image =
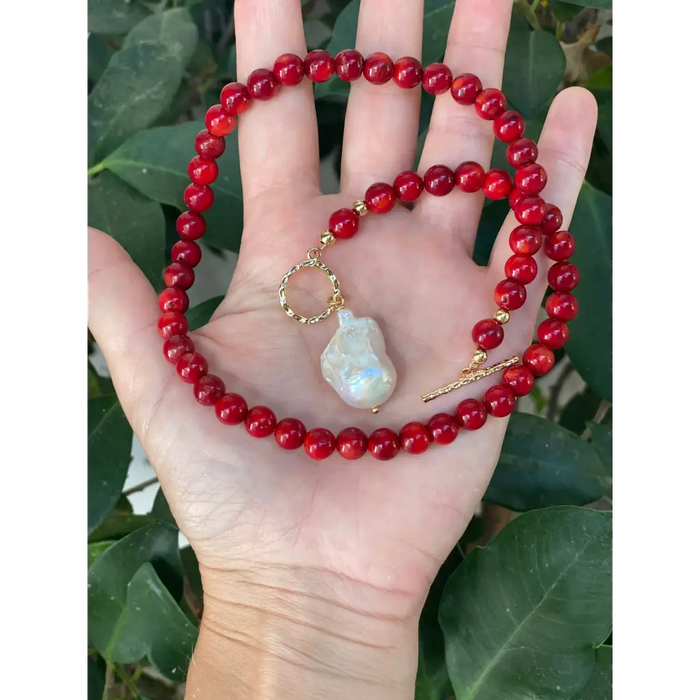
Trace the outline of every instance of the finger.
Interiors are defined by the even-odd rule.
[[[464,73],[472,73],[480,79],[484,88],[500,87],[513,0],[457,0],[448,36],[445,63],[451,68],[454,78]],[[458,104],[448,92],[437,97],[435,103],[419,167],[421,174],[432,165],[443,164],[453,168],[465,161],[475,161],[487,170],[491,159],[494,138],[491,122],[478,117],[473,107]],[[481,192],[465,194],[457,188],[444,198],[423,196],[414,211],[442,231],[458,234],[470,253],[473,248],[478,223],[483,205],[483,196]]]
[[[391,183],[400,172],[413,167],[419,118],[421,86],[403,90],[391,80],[383,85],[373,85],[363,78],[354,83],[349,98],[345,126],[341,175],[341,189],[363,194],[367,187],[377,181],[387,181]],[[366,57],[375,52],[387,53],[393,61],[405,56],[420,58],[422,44],[423,0],[362,0],[359,13],[356,49]]]
[[[240,163],[244,198],[249,201],[267,190],[279,189],[281,195],[295,198],[300,191],[315,193],[320,192],[318,138],[312,83],[306,78],[294,87],[282,87],[271,101],[258,101],[241,117],[239,125],[239,141]],[[300,0],[237,0],[234,4],[238,80],[245,83],[252,72],[260,67],[272,70],[275,60],[281,53],[293,53],[304,59],[306,52]]]

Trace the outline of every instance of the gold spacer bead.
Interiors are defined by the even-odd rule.
[[[364,216],[368,214],[368,210],[366,202],[363,200],[359,200],[353,203],[352,209],[355,214],[359,216]]]
[[[483,350],[479,348],[474,350],[472,358],[474,363],[478,365],[484,364],[487,360],[487,353]]]
[[[321,244],[321,248],[325,248],[330,246],[334,244],[337,239],[331,231],[326,231],[320,235],[320,240]]]
[[[380,410],[379,406],[376,406],[371,408],[371,412],[376,415],[377,414],[381,411]]]
[[[498,322],[498,323],[502,325],[508,323],[510,316],[508,311],[504,309],[499,308],[494,315],[494,320]]]

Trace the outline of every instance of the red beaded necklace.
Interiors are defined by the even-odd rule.
[[[256,69],[245,84],[231,82],[222,89],[220,103],[207,110],[204,129],[195,136],[196,155],[187,166],[192,183],[183,192],[187,209],[176,221],[181,240],[172,247],[172,262],[163,273],[167,288],[160,294],[158,330],[165,340],[164,353],[183,381],[194,385],[194,396],[201,405],[213,406],[218,420],[227,425],[243,424],[251,437],[264,438],[273,435],[280,448],[292,450],[302,447],[312,459],[323,460],[335,452],[352,461],[368,452],[379,461],[394,458],[401,449],[412,454],[424,453],[431,444],[449,444],[457,437],[460,426],[472,431],[484,426],[488,416],[505,417],[514,410],[516,398],[531,392],[536,377],[546,374],[554,366],[554,350],[564,347],[569,335],[567,323],[577,315],[578,302],[571,293],[579,281],[578,269],[569,261],[576,244],[570,232],[559,230],[563,221],[560,209],[539,197],[547,182],[546,171],[536,163],[538,151],[536,143],[524,137],[525,121],[518,112],[506,109],[506,98],[499,89],[483,89],[479,78],[469,73],[455,77],[444,63],[434,63],[423,69],[416,58],[405,57],[393,62],[385,53],[373,53],[365,59],[353,49],[342,51],[334,58],[324,50],[311,51],[304,60],[293,54],[283,54],[271,70]],[[433,96],[450,91],[457,104],[473,105],[480,118],[492,121],[495,137],[507,144],[507,161],[516,169],[513,180],[505,170],[492,169],[487,172],[476,162],[464,162],[453,171],[444,165],[431,166],[422,177],[409,170],[398,175],[393,184],[375,183],[368,188],[364,199],[333,213],[318,246],[307,253],[309,259],[286,274],[280,287],[280,301],[286,313],[302,323],[313,323],[344,307],[334,274],[320,262],[321,252],[335,241],[354,237],[364,214],[387,214],[398,202],[415,202],[424,191],[434,196],[445,196],[456,187],[469,194],[481,189],[490,200],[507,199],[519,223],[509,236],[513,255],[505,262],[505,278],[495,287],[494,298],[498,308],[493,318],[478,321],[471,332],[475,347],[471,363],[453,383],[422,396],[426,402],[494,372],[503,370],[502,383],[488,389],[481,400],[467,399],[458,404],[454,414],[437,413],[427,423],[409,422],[398,433],[382,427],[368,435],[356,427],[345,428],[336,436],[324,427],[308,430],[294,417],[278,421],[270,408],[258,405],[249,409],[243,396],[226,392],[222,379],[208,372],[208,361],[195,350],[184,314],[190,304],[186,291],[194,282],[194,267],[201,261],[201,250],[196,241],[207,229],[201,213],[213,206],[214,194],[210,186],[219,174],[216,159],[225,152],[224,137],[233,131],[238,116],[250,108],[254,100],[271,100],[283,86],[297,85],[305,78],[322,83],[335,75],[348,83],[362,78],[378,86],[392,80],[405,90],[421,86]],[[537,327],[537,342],[526,349],[522,355],[483,369],[488,352],[501,344],[510,314],[526,302],[525,286],[535,279],[539,270],[534,256],[541,248],[554,263],[546,276],[553,291],[545,304],[548,318]],[[325,314],[309,319],[296,315],[286,302],[286,280],[301,267],[321,268],[333,282],[334,291]]]

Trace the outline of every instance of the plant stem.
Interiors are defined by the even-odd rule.
[[[103,691],[102,700],[109,700],[110,695],[112,689],[114,685],[114,671],[109,665],[106,670],[105,683]]]
[[[564,386],[567,380],[574,370],[573,365],[566,359],[566,364],[562,370],[559,377],[550,390],[550,396],[547,411],[547,418],[552,421],[556,418],[559,407],[559,399]]]
[[[122,495],[128,496],[141,491],[150,486],[158,483],[158,477],[153,477],[130,488],[124,491]]]
[[[128,689],[132,693],[134,700],[138,700],[140,694],[132,679],[129,675],[118,663],[113,666],[114,671],[119,677],[122,682]]]
[[[563,36],[563,24],[561,21],[557,20],[555,31],[555,35],[557,40],[561,41]]]
[[[605,418],[611,406],[609,402],[605,400],[601,400],[601,402],[598,407],[591,423],[600,424]],[[581,439],[588,441],[591,437],[591,431],[588,426],[581,435]]]
[[[534,10],[539,3],[539,0],[535,0],[532,7],[527,0],[514,0],[515,4],[519,6],[533,29],[538,30],[542,28]]]
[[[532,12],[535,12],[538,7],[540,3],[540,0],[533,0],[531,7]]]
[[[104,160],[88,169],[87,173],[88,177],[90,177],[100,172],[105,169],[105,165]]]

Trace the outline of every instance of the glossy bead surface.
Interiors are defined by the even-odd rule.
[[[467,430],[476,430],[482,427],[485,423],[487,419],[487,414],[486,409],[483,403],[476,399],[471,398],[461,401],[458,405],[456,411],[456,417],[459,423]]]
[[[484,182],[482,189],[486,197],[492,200],[501,200],[507,198],[511,191],[512,187],[512,180],[510,176],[506,171],[498,169],[491,169],[485,175]]]
[[[538,148],[535,142],[528,138],[521,138],[508,144],[506,151],[506,157],[508,162],[512,167],[517,168],[536,161],[538,156]]]
[[[387,54],[380,52],[375,52],[366,57],[364,62],[363,73],[366,80],[373,85],[383,85],[393,78],[393,63],[391,59]]]
[[[511,414],[515,408],[516,402],[516,397],[511,387],[507,385],[501,384],[489,388],[484,395],[484,402],[487,412],[495,417],[505,417]]]
[[[504,279],[496,285],[494,292],[494,300],[499,307],[510,311],[517,310],[523,306],[527,297],[525,287],[520,283],[511,279]]]
[[[186,211],[180,214],[176,222],[176,230],[183,239],[192,240],[200,238],[206,232],[206,224],[204,218],[198,213],[190,211]]]
[[[506,97],[500,90],[493,88],[487,88],[479,93],[475,101],[475,109],[478,116],[486,120],[493,120],[505,111],[506,107]]]
[[[506,110],[495,119],[493,125],[494,134],[501,142],[511,143],[521,138],[525,130],[526,126],[525,121],[521,114],[513,110]]]
[[[518,397],[524,396],[530,393],[534,387],[535,379],[534,373],[527,367],[523,365],[515,365],[506,369],[503,374],[503,382],[510,387],[514,394]]]
[[[447,413],[438,413],[431,417],[427,425],[433,440],[436,444],[445,445],[451,443],[457,438],[459,431],[459,423],[455,417]]]
[[[570,292],[553,292],[547,299],[545,305],[545,309],[549,317],[566,322],[571,321],[578,314],[578,301]]]
[[[549,372],[554,365],[555,361],[554,353],[550,349],[543,345],[539,344],[533,344],[526,349],[522,358],[523,364],[531,370],[535,376],[541,376]]]
[[[516,188],[514,187],[511,191],[508,197],[510,210],[514,210],[518,203],[522,198],[526,196],[526,195]]]
[[[267,69],[260,68],[253,71],[250,75],[247,82],[247,88],[251,97],[258,100],[265,101],[272,99],[279,91],[280,85],[273,72]]]
[[[363,74],[364,59],[362,55],[359,51],[352,49],[349,49],[339,52],[334,61],[335,71],[339,78],[347,82],[353,82],[359,79]]]
[[[422,85],[426,92],[433,95],[441,95],[451,89],[453,78],[452,72],[446,64],[442,63],[432,63],[423,70]]]
[[[535,226],[541,223],[544,219],[547,211],[546,204],[543,199],[537,196],[526,196],[518,201],[513,211],[518,221],[522,224]]]
[[[574,254],[575,250],[575,239],[568,231],[559,231],[546,237],[544,241],[544,252],[549,258],[555,261],[561,261],[566,260]]]
[[[220,96],[220,102],[227,113],[236,116],[244,112],[250,107],[252,100],[247,88],[245,85],[239,82],[233,82],[226,85],[222,90]]]
[[[180,240],[174,244],[171,250],[171,258],[173,262],[182,262],[187,264],[192,267],[196,267],[201,260],[202,254],[201,248],[195,241],[187,240]]]
[[[445,165],[434,165],[427,170],[424,175],[424,183],[426,192],[432,195],[440,197],[444,196],[450,193],[454,187],[455,183],[455,177],[453,171]]]
[[[195,149],[198,155],[210,159],[215,159],[221,156],[225,151],[226,143],[224,138],[215,136],[209,133],[208,129],[203,129],[195,136]]]
[[[415,58],[406,56],[399,59],[394,63],[393,72],[393,80],[398,86],[404,89],[411,89],[421,84],[423,76],[423,70],[420,62]]]
[[[186,383],[195,384],[200,377],[207,373],[208,369],[208,365],[207,361],[200,353],[194,352],[190,352],[182,355],[177,362],[176,366],[176,370],[181,379]]]
[[[492,349],[498,347],[503,340],[504,334],[503,327],[492,319],[483,319],[475,324],[472,330],[472,339],[478,346],[486,350]]]
[[[207,185],[199,185],[194,183],[187,186],[184,191],[183,199],[185,204],[190,211],[201,212],[208,210],[213,205],[214,199],[214,194],[212,189]]]
[[[336,444],[336,448],[339,454],[345,459],[354,461],[362,457],[367,452],[368,446],[368,439],[365,433],[361,430],[355,427],[349,427],[344,429],[337,435]]]
[[[193,183],[197,184],[208,185],[214,182],[218,175],[218,164],[213,160],[199,156],[195,156],[188,165],[188,174]]]
[[[183,313],[189,308],[189,299],[187,293],[182,289],[175,287],[168,287],[160,293],[158,300],[160,309],[164,313],[170,311],[177,311]]]
[[[400,443],[398,435],[393,431],[387,428],[380,428],[371,433],[368,440],[368,449],[370,454],[376,459],[380,461],[386,461],[392,459],[399,453],[400,447]]]
[[[239,424],[244,421],[248,412],[248,408],[247,403],[243,397],[234,393],[226,393],[215,402],[215,412],[218,419],[222,423],[230,426]]]
[[[366,204],[369,211],[379,214],[384,214],[389,212],[394,206],[396,197],[392,186],[386,183],[375,183],[368,188],[365,195]]]
[[[521,225],[515,228],[511,233],[509,239],[509,244],[512,251],[519,254],[526,255],[533,255],[539,251],[542,245],[542,235],[537,227]]]
[[[422,454],[428,449],[432,440],[432,437],[427,427],[419,422],[415,421],[407,424],[400,431],[399,436],[401,447],[404,451],[410,454]]]
[[[412,202],[418,200],[424,189],[424,184],[423,180],[417,173],[410,171],[404,171],[397,176],[394,182],[394,191],[397,198],[403,202]]]
[[[226,112],[220,103],[209,108],[206,113],[204,121],[209,132],[214,136],[221,137],[228,135],[234,130],[236,123],[236,117]]]
[[[548,318],[541,322],[537,329],[536,335],[538,342],[552,350],[562,349],[569,339],[569,330],[566,323],[555,318]]]
[[[244,424],[247,431],[252,437],[259,438],[264,438],[272,435],[276,426],[276,417],[273,411],[267,406],[259,405],[251,408],[247,413]]]
[[[303,423],[299,420],[295,418],[284,418],[277,423],[274,432],[274,436],[277,443],[282,449],[289,450],[294,450],[299,448],[304,444],[306,433],[306,429]]]
[[[225,391],[224,383],[220,377],[212,374],[205,374],[198,379],[194,386],[194,394],[195,398],[201,405],[208,406],[214,406],[219,399],[224,395]]]
[[[335,62],[333,57],[327,51],[318,49],[309,52],[304,61],[304,69],[307,76],[311,80],[316,83],[320,83],[325,82],[331,78],[335,72]]]
[[[301,59],[298,55],[290,53],[285,53],[277,58],[273,66],[273,72],[277,81],[284,86],[293,86],[298,84],[303,80],[305,73],[305,61]]]
[[[470,73],[465,73],[454,78],[451,88],[451,94],[453,98],[458,104],[467,106],[473,105],[483,88],[480,79],[476,76]]]
[[[557,206],[548,203],[546,206],[547,212],[545,218],[540,226],[544,234],[552,234],[559,231],[563,223],[563,216],[561,211]]]
[[[579,272],[577,267],[573,263],[563,261],[555,263],[549,270],[547,279],[550,286],[554,291],[561,292],[570,292],[577,287],[579,280]]]
[[[504,266],[504,271],[507,277],[520,283],[525,285],[531,283],[536,278],[538,271],[538,266],[536,260],[530,255],[515,254],[508,259]]]
[[[159,317],[157,324],[158,331],[163,339],[168,339],[174,336],[183,336],[187,334],[188,328],[188,321],[182,312],[178,311],[167,311]]]
[[[479,191],[483,187],[485,178],[485,172],[483,168],[480,164],[473,161],[467,161],[460,164],[455,170],[455,179],[457,187],[464,192],[469,193],[473,193]]]
[[[164,274],[164,280],[167,287],[178,287],[185,290],[190,288],[194,282],[195,277],[194,272],[189,265],[177,262],[166,267]]]
[[[350,209],[344,208],[338,210],[331,215],[329,219],[329,230],[333,233],[336,238],[344,239],[348,239],[354,236],[357,232],[359,228],[359,217]]]
[[[535,195],[540,193],[546,185],[547,181],[547,174],[543,167],[536,163],[531,163],[522,166],[516,170],[514,178],[515,186],[524,193],[530,195]]]
[[[186,353],[190,353],[194,351],[194,342],[187,336],[173,336],[166,340],[163,346],[163,352],[166,360],[172,364],[177,364],[178,360]]]
[[[304,442],[304,447],[307,454],[314,460],[322,460],[331,456],[335,450],[336,445],[336,441],[332,432],[324,428],[314,428],[306,434]]]

